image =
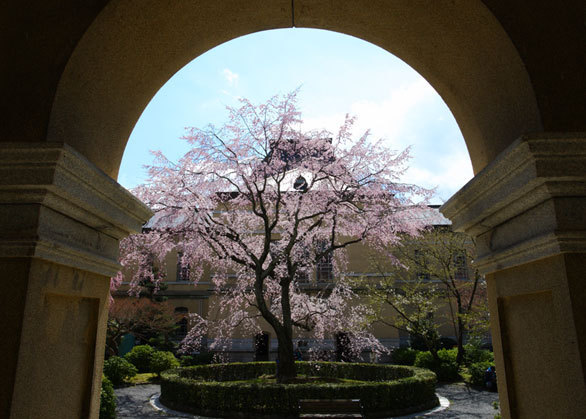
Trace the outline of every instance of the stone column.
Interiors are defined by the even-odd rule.
[[[108,301],[109,278],[117,272],[118,241],[129,233],[138,231],[152,213],[128,192],[68,145],[54,143],[32,144],[14,144],[0,144],[0,317],[3,326],[0,344],[0,418],[98,418]]]
[[[476,238],[478,251],[477,266],[486,275],[501,408],[504,418],[582,418],[586,416],[586,134],[560,135],[545,133],[540,135],[523,137],[515,142],[440,208],[445,216],[451,219],[456,230],[466,232]]]

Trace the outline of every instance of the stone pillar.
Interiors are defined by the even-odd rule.
[[[586,416],[586,135],[546,134],[524,137],[516,141],[440,208],[445,216],[451,219],[456,230],[466,232],[476,238],[478,254],[476,263],[487,279],[492,331],[496,362],[501,410],[505,418],[582,418]]]
[[[109,278],[117,272],[118,241],[131,232],[137,232],[150,216],[150,211],[127,191],[69,146],[55,143],[37,144],[0,144],[0,317],[3,326],[0,346],[0,418],[98,418],[108,302]]]

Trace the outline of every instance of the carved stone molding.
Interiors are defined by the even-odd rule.
[[[133,232],[138,232],[153,213],[125,189],[68,145],[59,143],[28,144],[18,143],[2,143],[0,147],[0,214],[6,222],[0,235],[0,257],[35,257],[108,276],[114,275],[120,267],[117,262],[118,240]]]
[[[493,272],[563,252],[586,252],[586,133],[565,134],[544,133],[518,139],[442,206],[439,210],[451,220],[456,230],[465,232],[476,238],[478,251],[477,266],[484,273]]]

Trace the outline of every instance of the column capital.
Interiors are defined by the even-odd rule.
[[[125,189],[67,144],[59,143],[0,143],[0,213],[7,222],[0,235],[0,257],[34,257],[96,273],[112,277],[118,270],[118,240],[133,232],[138,232],[152,214],[149,209]]]
[[[442,206],[439,210],[452,221],[455,230],[465,232],[476,238],[478,250],[477,266],[483,274],[493,272],[564,252],[586,252],[586,133],[541,133],[521,137],[513,143]]]

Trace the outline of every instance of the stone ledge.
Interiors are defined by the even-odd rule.
[[[69,146],[57,143],[29,144],[4,143],[0,145],[0,212],[5,219],[9,220],[0,239],[0,257],[35,257],[107,276],[113,276],[119,268],[117,261],[118,249],[118,240],[131,233],[140,231],[143,224],[152,216],[152,212],[130,193]]]
[[[113,277],[120,269],[120,265],[115,260],[91,253],[81,249],[77,249],[67,243],[58,243],[54,241],[49,242],[44,240],[30,241],[6,241],[2,240],[0,243],[0,253],[1,257],[32,257],[42,259],[62,265],[73,267],[81,270],[99,274],[109,277]]]
[[[0,204],[29,203],[40,203],[119,239],[131,232],[138,232],[146,220],[152,216],[151,211],[128,191],[96,167],[83,156],[67,144],[53,143],[32,144],[12,143],[2,143],[0,147]]]
[[[525,136],[517,140],[440,208],[441,212],[452,221],[455,230],[464,231],[477,239],[478,250],[477,267],[485,273],[510,267],[562,252],[582,252],[586,250],[586,217],[567,216],[571,213],[586,213],[586,134],[563,134],[545,133],[539,135]]]

